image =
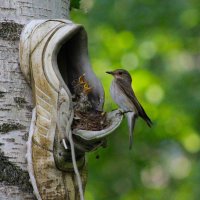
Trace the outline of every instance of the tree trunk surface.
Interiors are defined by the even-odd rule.
[[[33,105],[31,88],[26,81],[20,69],[19,62],[19,39],[23,26],[33,19],[68,18],[69,12],[69,0],[0,0],[0,198],[1,200],[8,199],[8,200],[35,199],[32,187],[29,181],[29,176],[27,170],[27,163],[25,158],[26,152],[26,145],[32,114]],[[72,187],[69,192],[73,191]]]

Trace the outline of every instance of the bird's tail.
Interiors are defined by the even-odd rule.
[[[150,127],[154,124],[153,123],[150,118],[146,115],[146,116],[145,120],[148,126]]]
[[[133,142],[133,134],[136,118],[137,118],[134,112],[128,112],[127,114],[126,112],[127,122],[128,120],[129,134],[129,149],[131,150]]]
[[[139,115],[142,119],[143,117],[143,119],[147,124],[150,128],[153,124],[151,120],[146,113],[142,106],[140,105]]]

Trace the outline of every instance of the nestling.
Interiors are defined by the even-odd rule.
[[[133,133],[135,122],[138,117],[140,117],[146,122],[149,127],[151,127],[152,123],[152,122],[141,105],[136,97],[134,92],[131,86],[132,80],[131,76],[128,71],[127,71],[123,69],[119,69],[112,71],[111,72],[105,72],[114,76],[114,80],[113,80],[110,88],[110,92],[113,99],[119,107],[123,110],[126,115],[128,121],[129,133],[129,149],[133,148],[132,147],[133,137]]]

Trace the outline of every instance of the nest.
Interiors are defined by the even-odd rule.
[[[85,74],[84,74],[72,82],[73,92],[74,94],[73,98],[74,112],[74,119],[72,125],[72,129],[88,130],[97,131],[104,129],[109,125],[109,121],[107,119],[107,114],[104,112],[95,110],[91,104],[88,98],[88,94],[92,91],[92,86],[91,88],[85,78]]]
[[[92,110],[89,112],[83,112],[76,110],[75,111],[75,117],[73,121],[72,128],[73,129],[90,130],[94,131],[98,131],[106,128],[108,125],[109,124],[106,117],[106,113],[98,111],[94,111]]]

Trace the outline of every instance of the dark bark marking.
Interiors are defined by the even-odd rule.
[[[29,133],[25,133],[22,137],[23,140],[28,141],[28,139]]]
[[[18,107],[20,108],[24,108],[24,105],[28,102],[24,99],[26,98],[18,97],[14,97],[14,100]]]
[[[0,91],[0,98],[4,97],[6,92]]]
[[[10,131],[15,130],[19,130],[27,128],[26,127],[19,123],[4,123],[0,125],[0,133],[4,134]]]
[[[33,190],[32,186],[29,181],[29,177],[28,172],[24,171],[17,166],[10,162],[6,156],[5,157],[3,153],[0,149],[0,182],[5,182],[9,185],[11,185],[20,186],[18,187],[22,189],[21,190],[25,192],[32,193],[33,191]]]
[[[10,41],[14,41],[19,40],[20,36],[23,26],[23,25],[16,23],[13,21],[4,21],[6,22],[1,22],[0,25],[0,38],[4,40]]]

